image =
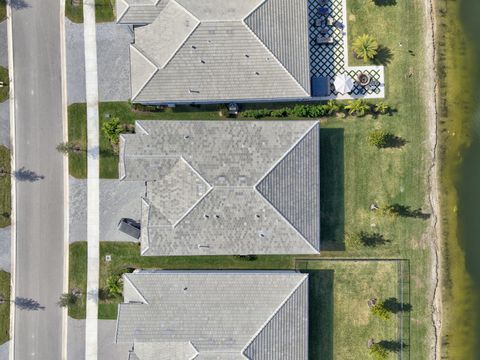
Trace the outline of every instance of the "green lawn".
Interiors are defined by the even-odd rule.
[[[0,293],[6,301],[0,305],[0,344],[4,343],[10,339],[9,328],[10,330],[10,302],[7,300],[10,299],[10,273],[0,270]]]
[[[69,245],[69,290],[77,289],[81,290],[82,295],[75,305],[68,308],[68,315],[76,319],[84,319],[86,315],[86,299],[87,277],[87,249],[86,242],[80,242]]]
[[[398,110],[391,116],[375,118],[371,116],[360,118],[348,117],[344,119],[335,117],[321,120],[321,183],[322,257],[341,257],[402,258],[409,259],[411,272],[411,302],[413,309],[409,331],[411,340],[408,347],[414,359],[428,359],[432,333],[429,300],[431,288],[430,252],[425,234],[429,220],[402,217],[396,218],[382,216],[368,209],[373,202],[388,204],[399,203],[429,213],[426,203],[426,183],[427,155],[424,99],[422,93],[422,80],[425,75],[423,45],[424,28],[421,2],[399,2],[394,6],[375,6],[372,0],[347,0],[350,37],[365,33],[373,34],[382,46],[389,48],[391,53],[386,69],[386,101]],[[111,244],[102,244],[102,254],[110,253],[114,256],[110,265],[102,264],[102,273],[129,267],[225,268],[244,267],[271,268],[288,268],[292,266],[293,257],[284,257],[280,259],[259,257],[254,263],[232,258],[140,258],[134,261],[135,245],[123,244],[118,247],[133,247],[116,253]],[[218,109],[182,107],[154,114],[132,113],[127,103],[117,104],[100,104],[100,114],[103,121],[105,111],[112,115],[118,114],[122,121],[128,122],[148,116],[160,119],[218,119]],[[382,128],[406,140],[405,147],[379,150],[368,145],[366,140],[371,129]],[[345,234],[359,231],[375,232],[383,235],[388,243],[372,248],[352,249],[345,246]],[[104,151],[101,162],[101,177],[117,177],[115,156]],[[101,315],[110,316],[114,313],[107,303],[100,307]],[[335,284],[345,282],[350,278],[335,277]],[[103,151],[108,145],[102,135],[101,145]],[[85,124],[84,115],[82,119],[75,118],[75,122]],[[351,65],[360,63],[351,56]],[[339,343],[334,342],[336,354],[338,350]],[[360,347],[357,351],[363,351],[364,345],[358,343]]]
[[[0,89],[0,102],[2,102],[6,101],[9,97],[9,78],[8,69],[2,66],[0,66],[0,80],[3,84],[3,85]]]
[[[119,242],[101,242],[100,247],[101,258],[100,267],[100,288],[105,288],[107,278],[111,275],[130,271],[135,268],[176,269],[287,269],[304,271],[310,273],[310,350],[311,358],[333,359],[333,352],[340,359],[351,359],[366,358],[368,350],[366,346],[368,339],[373,338],[377,340],[398,340],[398,322],[395,316],[388,321],[381,320],[371,315],[366,302],[373,297],[380,299],[398,297],[398,261],[384,261],[324,260],[317,259],[301,260],[294,256],[260,256],[253,261],[230,256],[178,257],[146,257],[140,256],[138,244]],[[76,281],[77,287],[84,288],[86,281],[84,275],[81,280],[77,275],[85,271],[87,242],[79,242],[70,245],[70,254],[76,258],[75,262],[70,261],[70,279]],[[99,308],[99,319],[116,319],[118,303],[123,300],[119,297],[100,301]],[[82,301],[80,309],[75,307],[75,318],[85,317],[85,305]],[[105,262],[105,255],[111,255],[111,262]]]
[[[115,20],[114,10],[115,4],[115,0],[95,0],[95,6],[96,22],[111,22]],[[79,23],[83,23],[83,9],[81,3],[79,6],[75,6],[72,4],[72,0],[65,0],[65,11],[66,15],[72,22]]]
[[[0,227],[4,227],[10,225],[11,203],[11,188],[10,165],[10,150],[4,146],[0,146],[0,170],[4,169],[3,170],[6,174],[2,176],[0,174]]]
[[[6,20],[6,0],[0,0],[0,22]]]

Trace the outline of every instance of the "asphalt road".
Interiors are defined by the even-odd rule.
[[[11,0],[14,5],[13,14],[13,37],[15,84],[16,142],[16,168],[25,170],[17,178],[17,226],[16,293],[17,301],[23,304],[23,309],[17,305],[15,312],[15,360],[29,359],[52,360],[61,359],[62,341],[62,311],[56,304],[62,291],[63,277],[63,168],[62,156],[54,148],[62,141],[61,96],[61,72],[59,0]]]

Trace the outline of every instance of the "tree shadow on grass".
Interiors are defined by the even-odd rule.
[[[320,227],[321,231],[321,250],[340,251],[345,250],[344,237],[344,136],[344,129],[340,128],[325,128],[320,131],[320,211],[321,223]]]
[[[399,353],[402,349],[406,347],[407,345],[401,341],[387,340],[383,340],[378,342],[378,344],[383,348],[390,352],[395,353]]]
[[[386,66],[391,63],[391,62],[393,58],[393,54],[391,50],[387,47],[382,45],[380,45],[377,50],[377,54],[376,55],[372,61],[373,64]]]
[[[313,270],[309,272],[309,359],[333,360],[333,325],[334,303],[333,296],[334,274],[334,270]]]
[[[395,6],[397,3],[397,1],[395,0],[373,0],[374,4],[378,6]]]
[[[391,242],[391,240],[385,239],[383,235],[378,233],[371,233],[363,232],[363,230],[360,234],[360,240],[364,246],[369,247],[375,247],[380,245],[384,245],[390,242]]]
[[[403,303],[399,302],[397,298],[393,297],[386,299],[383,304],[384,304],[385,309],[392,313],[396,314],[402,312],[410,312],[412,309],[412,305],[407,303]]]
[[[394,214],[401,217],[416,218],[424,220],[430,218],[430,214],[426,213],[423,212],[420,208],[414,209],[413,209],[409,206],[396,203],[389,206],[390,210],[390,213]]]

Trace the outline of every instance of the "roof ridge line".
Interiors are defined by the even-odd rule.
[[[244,16],[241,20],[242,22],[257,10],[264,4],[268,1],[270,0],[262,0],[260,3]]]
[[[133,282],[129,279],[128,274],[124,274],[123,278],[128,282],[141,298],[145,303],[145,305],[149,305],[149,303],[146,299],[145,297]]]
[[[277,57],[266,45],[257,35],[248,25],[245,21],[246,17],[240,21],[245,27],[257,40],[273,57],[278,63],[285,72],[290,76],[300,89],[304,92],[307,97],[310,97],[310,95],[307,91],[299,82],[293,75]],[[262,2],[263,5],[266,2]],[[258,8],[254,9],[257,10]]]
[[[154,76],[159,70],[158,66],[145,55],[142,49],[141,51],[135,44],[130,44],[130,49],[133,49],[151,65],[156,68],[155,69],[149,76],[142,86],[138,89],[134,96],[133,94],[132,96],[132,100],[136,98],[142,91]]]
[[[168,64],[169,64],[186,42],[192,35],[200,25],[202,21],[176,0],[169,0],[169,4],[170,2],[174,3],[181,8],[189,15],[195,20],[197,21],[197,23],[192,29],[182,42],[179,45],[171,55],[165,62],[163,66],[160,68],[165,69]]]
[[[267,172],[254,186],[255,192],[265,201],[284,219],[286,223],[290,225],[291,227],[311,248],[313,250],[317,253],[320,251],[314,247],[302,233],[279,211],[257,188],[260,183],[287,157],[297,146],[315,127],[320,125],[317,119],[313,125],[309,127],[307,131],[294,143],[292,147],[287,150],[280,158]]]
[[[116,24],[119,24],[122,19],[125,15],[129,9],[130,8],[130,4],[127,3],[126,0],[121,0],[119,1],[123,2],[126,6],[124,10],[117,19],[116,22]]]
[[[272,320],[279,311],[283,308],[286,303],[293,295],[305,281],[308,277],[308,274],[303,274],[304,276],[288,295],[267,319],[265,322],[247,343],[241,351],[242,352],[240,353],[249,359],[251,359],[245,354],[244,353],[247,349],[260,334]]]
[[[180,219],[175,222],[172,226],[174,228],[183,220],[188,216],[190,212],[194,210],[197,206],[213,189],[213,188],[205,178],[195,169],[186,160],[183,156],[180,156],[180,160],[183,160],[186,165],[208,186],[208,188],[205,194],[196,201],[185,213]]]

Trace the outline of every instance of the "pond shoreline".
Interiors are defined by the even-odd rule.
[[[441,336],[443,308],[442,307],[442,290],[441,283],[442,271],[441,262],[443,257],[442,253],[441,234],[441,221],[439,221],[440,212],[439,177],[439,145],[438,125],[439,119],[438,113],[439,87],[439,75],[437,69],[437,20],[435,14],[435,7],[434,0],[424,0],[426,17],[425,46],[426,46],[425,57],[428,77],[425,83],[424,93],[425,99],[425,106],[427,122],[427,136],[429,143],[429,148],[431,153],[427,171],[428,187],[427,196],[432,215],[431,218],[430,230],[427,234],[429,242],[432,259],[431,264],[431,277],[432,291],[430,303],[431,305],[431,318],[433,330],[433,341],[430,358],[436,360],[441,358]]]
[[[436,66],[438,126],[438,177],[437,182],[439,191],[440,217],[439,223],[440,233],[440,281],[439,285],[442,314],[438,358],[475,359],[475,289],[466,267],[466,253],[462,243],[460,219],[458,210],[462,205],[458,191],[462,185],[461,180],[461,168],[472,141],[472,112],[474,107],[473,86],[474,77],[470,75],[475,72],[475,59],[472,45],[468,39],[467,32],[460,18],[460,3],[443,0],[434,0],[435,35],[435,39],[437,59]]]

